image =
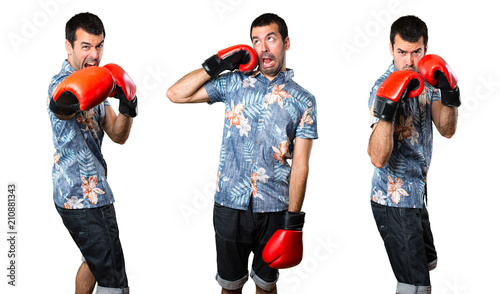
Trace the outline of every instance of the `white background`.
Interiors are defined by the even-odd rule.
[[[429,175],[429,211],[439,259],[438,268],[430,274],[434,293],[495,293],[498,289],[500,255],[499,226],[499,166],[497,117],[500,92],[498,14],[491,1],[481,0],[459,4],[455,1],[414,1],[392,0],[331,2],[323,1],[254,1],[232,0],[153,1],[83,1],[39,0],[1,2],[1,88],[0,237],[0,293],[70,293],[74,291],[74,278],[81,256],[53,206],[51,173],[53,149],[50,124],[45,105],[50,78],[59,71],[66,54],[64,47],[64,25],[72,15],[86,11],[94,12],[103,20],[107,34],[102,65],[113,62],[122,66],[139,86],[139,115],[134,121],[131,135],[125,146],[116,145],[106,138],[102,148],[109,167],[108,177],[116,199],[115,205],[132,293],[221,293],[214,277],[216,272],[214,234],[212,224],[212,206],[224,114],[223,104],[175,105],[166,98],[165,91],[186,73],[199,67],[204,60],[219,50],[238,43],[250,44],[249,31],[252,20],[264,12],[275,12],[288,23],[291,47],[287,54],[287,66],[295,70],[295,80],[317,97],[319,138],[314,144],[304,210],[307,214],[304,230],[304,260],[298,267],[280,271],[279,293],[394,293],[396,282],[370,210],[370,185],[373,169],[366,151],[370,131],[367,101],[371,86],[390,64],[389,41],[390,24],[402,15],[413,14],[423,19],[429,27],[429,52],[443,56],[458,76],[462,97],[458,132],[451,140],[441,139],[435,130],[434,156]],[[10,180],[18,184],[17,287],[7,286],[7,184]],[[251,279],[244,288],[244,293],[255,293]]]

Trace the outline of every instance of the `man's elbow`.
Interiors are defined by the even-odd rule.
[[[449,130],[441,133],[442,136],[448,139],[452,138],[455,133],[455,129],[451,130]]]
[[[118,134],[112,135],[114,134],[109,134],[109,139],[110,137],[111,141],[120,145],[124,145],[128,139],[129,135],[127,134]]]
[[[175,90],[175,89],[172,88],[174,87],[170,87],[167,91],[166,95],[169,100],[174,103],[179,103],[180,101],[178,96]]]
[[[128,138],[116,138],[111,140],[113,141],[113,142],[118,144],[120,145],[124,145],[126,142]]]
[[[380,169],[380,168],[384,167],[387,163],[389,158],[385,159],[379,157],[371,156],[371,162],[375,167]]]

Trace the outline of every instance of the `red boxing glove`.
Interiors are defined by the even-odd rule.
[[[134,99],[136,93],[136,89],[137,89],[135,84],[126,72],[119,66],[111,63],[104,66],[103,67],[109,70],[113,77],[115,82],[115,85],[121,88],[127,100],[130,101]],[[117,92],[117,88],[115,87],[114,91],[110,95],[110,97],[116,97]]]
[[[79,110],[86,111],[96,106],[105,100],[113,90],[114,84],[113,78],[109,71],[103,68],[93,67],[85,68],[74,72],[60,83],[54,90],[52,96],[49,107],[54,113],[62,115],[70,115],[75,113]]]
[[[437,55],[429,54],[421,58],[418,64],[419,70],[425,80],[430,84],[441,90],[441,101],[443,105],[457,107],[461,105],[459,89],[457,85],[457,77],[445,61],[445,60]]]
[[[113,91],[110,95],[110,97],[114,97],[120,100],[119,112],[123,114],[134,118],[137,114],[137,101],[136,92],[137,88],[135,84],[127,73],[119,66],[115,64],[108,64],[103,67],[109,70],[114,80],[114,85]]]
[[[258,60],[257,55],[253,48],[247,45],[237,45],[221,50],[216,54],[207,59],[202,65],[206,72],[213,78],[217,76],[222,72],[226,70],[234,70],[237,68],[242,72],[251,72],[256,68],[258,64]]]
[[[400,70],[392,73],[386,78],[377,91],[373,110],[375,118],[376,117],[383,120],[393,122],[395,119],[396,113],[399,106],[399,101],[406,97],[410,98],[418,96],[423,91],[424,83],[422,76],[417,72],[406,70]]]
[[[268,241],[264,248],[262,255],[263,260],[271,267],[277,269],[281,269],[293,267],[297,265],[301,262],[303,253],[302,232],[305,216],[304,212],[295,213],[291,212],[287,212],[285,216],[285,228],[276,231]]]

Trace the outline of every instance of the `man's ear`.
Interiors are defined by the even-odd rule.
[[[394,58],[394,50],[393,45],[391,42],[389,44],[391,57],[392,55]]]
[[[69,56],[73,48],[73,47],[70,42],[66,39],[65,42],[65,48],[67,52],[68,56]]]
[[[285,39],[284,43],[285,49],[285,50],[289,50],[290,46],[290,38],[287,36]]]

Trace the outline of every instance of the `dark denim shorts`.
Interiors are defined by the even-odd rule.
[[[437,261],[437,256],[430,227],[429,216],[426,207],[420,208],[404,208],[392,207],[381,205],[371,201],[372,210],[380,234],[384,242],[392,269],[399,283],[408,285],[421,286],[430,286],[430,281],[429,270],[432,269]]]
[[[268,213],[254,213],[252,210],[252,202],[246,211],[229,208],[215,203],[214,206],[214,215],[213,219],[214,223],[217,255],[217,274],[216,279],[223,289],[234,290],[241,288],[248,279],[248,261],[251,251],[254,255],[251,276],[255,283],[264,290],[269,291],[273,289],[278,279],[279,274],[277,270],[270,267],[262,260],[262,252],[267,242],[277,229],[283,229],[284,221],[285,211]]]
[[[97,281],[99,287],[103,287],[112,293],[126,293],[126,291],[113,291],[113,289],[128,289],[128,283],[125,268],[124,257],[120,241],[114,206],[111,204],[103,207],[84,209],[66,209],[55,206],[65,225],[81,252],[90,269]]]

